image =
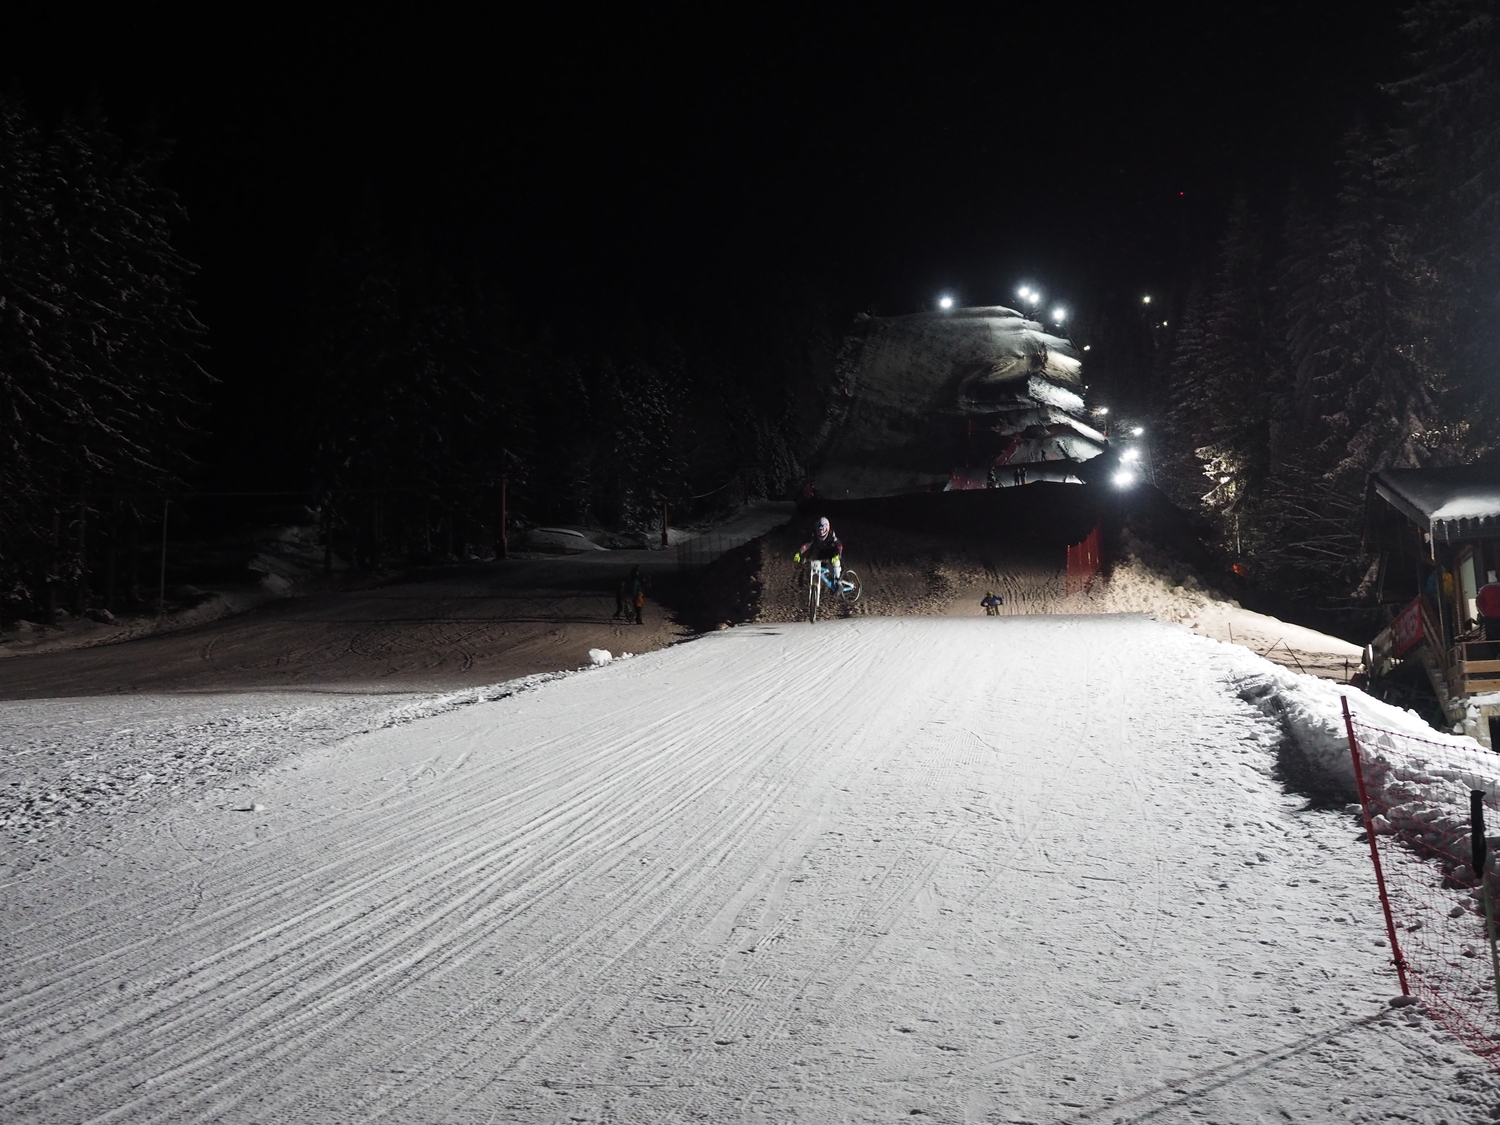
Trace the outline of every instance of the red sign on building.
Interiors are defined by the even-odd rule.
[[[1392,640],[1391,657],[1401,658],[1424,639],[1424,630],[1419,597],[1404,607],[1392,623],[1390,629]]]

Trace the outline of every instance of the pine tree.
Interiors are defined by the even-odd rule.
[[[194,269],[172,246],[172,227],[185,217],[174,196],[155,184],[164,149],[128,150],[98,119],[69,119],[46,131],[17,106],[0,102],[0,418],[0,558],[4,558],[3,590],[11,601],[35,600],[40,585],[67,577],[49,544],[51,512],[65,503],[71,512],[99,491],[136,491],[170,486],[184,468],[196,396],[208,378],[198,363],[204,332],[185,293]],[[76,553],[69,564],[74,578],[81,577],[84,558]]]

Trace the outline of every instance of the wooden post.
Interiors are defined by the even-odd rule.
[[[167,550],[167,541],[170,499],[164,499],[159,574],[158,616],[164,613],[165,570]]]
[[[47,575],[47,625],[55,625],[57,620],[57,582],[58,556],[60,549],[60,513],[55,508],[52,517],[52,542]]]
[[[121,502],[117,496],[112,506],[109,529],[109,549],[107,558],[105,600],[105,608],[114,611],[116,598],[116,581],[118,558],[119,521]]]
[[[74,608],[75,615],[82,616],[87,608],[88,592],[87,569],[87,499],[81,499],[78,508],[78,519],[76,537]]]

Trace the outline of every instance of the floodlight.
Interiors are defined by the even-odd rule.
[[[1103,406],[1097,408],[1097,413],[1101,415],[1108,415],[1108,408]]]
[[[1148,295],[1143,297],[1143,304],[1151,304],[1151,297]]]
[[[1139,457],[1139,450],[1132,448],[1126,448],[1122,454],[1122,460],[1129,461],[1136,461]]]
[[[1135,483],[1136,478],[1134,473],[1127,471],[1120,471],[1114,475],[1113,482],[1117,487],[1124,488],[1129,487]]]
[[[939,299],[938,303],[940,308],[946,310],[951,309],[954,304],[954,299],[950,296],[945,295]]]
[[[1082,349],[1085,352],[1090,350],[1090,345],[1084,345]]]
[[[1136,426],[1131,431],[1134,436],[1141,436],[1144,432],[1144,427]]]
[[[1060,324],[1064,322],[1066,318],[1066,310],[1060,307],[1053,310],[1052,318],[1054,322]]]

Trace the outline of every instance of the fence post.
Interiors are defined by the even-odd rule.
[[[48,565],[47,584],[47,623],[50,627],[57,624],[57,575],[59,560],[61,532],[60,525],[60,512],[54,508],[52,515],[52,545]]]
[[[81,499],[78,508],[77,529],[75,538],[76,548],[76,558],[74,568],[74,614],[81,617],[87,610],[88,594],[87,537],[87,499]]]
[[[106,609],[114,611],[116,603],[116,581],[118,561],[118,546],[121,500],[115,497],[112,507],[109,526],[109,550],[107,558],[105,604]]]
[[[165,499],[163,509],[163,518],[159,575],[158,615],[161,616],[164,612],[165,569],[166,561],[168,525],[170,500]]]
[[[663,548],[669,546],[668,517],[668,503],[663,499],[662,508],[662,514],[663,520],[661,544]]]
[[[325,499],[324,512],[324,555],[323,568],[325,576],[332,574],[333,546],[332,542],[333,534],[333,499],[331,491]]]
[[[1498,952],[1492,901],[1489,888],[1489,880],[1486,866],[1487,850],[1483,812],[1484,790],[1471,790],[1470,796],[1471,844],[1472,865],[1481,886],[1482,904],[1485,915],[1485,930],[1491,953],[1492,970],[1498,1006],[1500,1004],[1500,952]]]
[[[502,560],[508,559],[508,479],[506,475],[502,475],[501,484],[500,511],[500,556]]]
[[[1394,963],[1397,969],[1403,997],[1411,995],[1406,975],[1406,964],[1400,950],[1379,855],[1357,740],[1353,728],[1351,714],[1346,696],[1341,696],[1341,703],[1368,843],[1376,876],[1379,896],[1383,911]]]

